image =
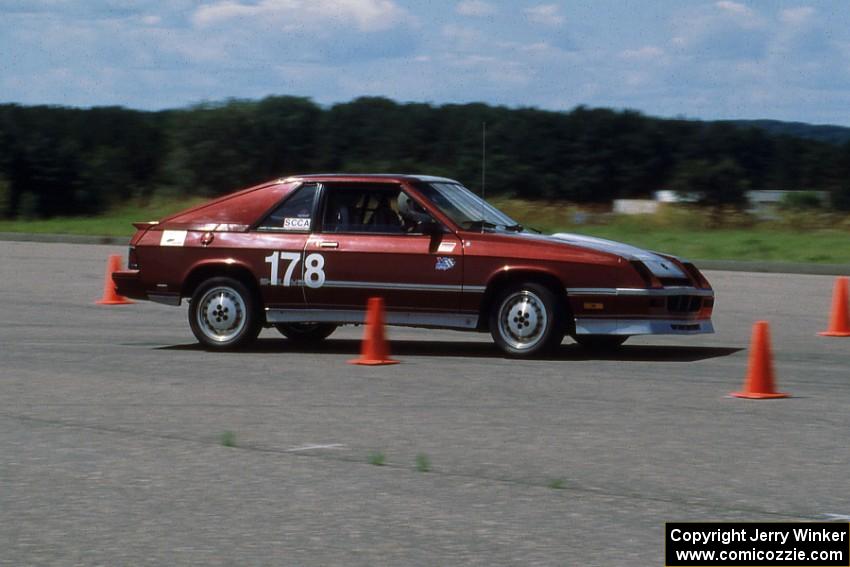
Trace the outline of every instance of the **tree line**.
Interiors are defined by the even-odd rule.
[[[482,125],[487,124],[487,194],[586,203],[607,203],[613,199],[647,197],[660,188],[697,193],[707,205],[741,204],[746,189],[767,189],[828,191],[834,208],[850,211],[850,143],[839,144],[766,131],[758,126],[647,117],[637,112],[578,107],[569,112],[488,106],[484,104],[440,105],[395,102],[384,98],[362,98],[324,108],[304,97],[275,96],[256,101],[232,100],[152,113],[118,107],[75,108],[44,106],[0,105],[0,216],[25,218],[93,214],[133,199],[147,199],[156,194],[213,196],[287,174],[318,172],[416,172],[455,177],[477,192],[481,183]]]

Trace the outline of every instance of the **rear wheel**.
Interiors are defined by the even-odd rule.
[[[337,325],[330,323],[282,323],[275,324],[275,328],[288,339],[294,342],[305,344],[320,342],[328,337],[337,329]]]
[[[489,325],[492,337],[497,345],[506,353],[512,356],[534,356],[557,346],[562,341],[564,334],[562,302],[548,287],[535,283],[524,283],[507,287],[497,297],[490,314]]]
[[[238,348],[255,340],[261,328],[257,301],[246,285],[235,279],[227,277],[214,277],[201,283],[193,294],[188,314],[190,326],[195,336],[201,344],[210,348],[221,350]]]
[[[577,343],[588,350],[599,351],[614,350],[620,347],[628,338],[628,336],[618,335],[575,335],[573,338]]]

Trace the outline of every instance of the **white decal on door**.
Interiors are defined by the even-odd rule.
[[[324,257],[318,253],[312,253],[306,257],[305,264],[305,268],[306,268],[304,276],[306,285],[311,288],[320,288],[325,282],[325,274],[323,270],[324,266]]]
[[[270,280],[270,285],[288,287],[292,286],[292,276],[301,258],[300,252],[291,252],[281,251],[275,252],[264,258],[265,262],[271,265]],[[304,284],[312,288],[320,288],[325,283],[324,262],[324,257],[318,253],[312,253],[306,257],[305,262],[306,270],[304,276]],[[288,261],[282,280],[280,278],[280,260]]]
[[[180,247],[184,246],[185,240],[187,236],[187,231],[183,230],[164,230],[161,235],[160,246],[176,246]]]

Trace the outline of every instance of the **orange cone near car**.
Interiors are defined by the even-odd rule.
[[[365,331],[361,349],[361,356],[357,359],[349,361],[350,364],[363,365],[386,365],[400,363],[390,358],[389,348],[384,333],[384,303],[381,297],[373,297],[368,300]]]
[[[115,289],[115,285],[112,279],[113,272],[120,271],[122,263],[121,256],[117,254],[109,255],[104,281],[103,297],[95,303],[99,305],[118,305],[133,304],[134,302],[118,294]]]
[[[754,324],[750,352],[748,372],[745,381],[743,391],[731,393],[733,397],[756,399],[768,399],[789,397],[788,393],[776,392],[768,323],[764,321],[759,321]]]
[[[850,314],[848,311],[848,277],[840,277],[836,279],[834,289],[831,316],[828,330],[818,333],[820,336],[837,337],[850,337]]]

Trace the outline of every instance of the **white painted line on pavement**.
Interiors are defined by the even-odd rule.
[[[295,452],[312,450],[327,449],[340,449],[346,447],[342,444],[317,444],[313,445],[309,445],[288,449],[287,452]]]

